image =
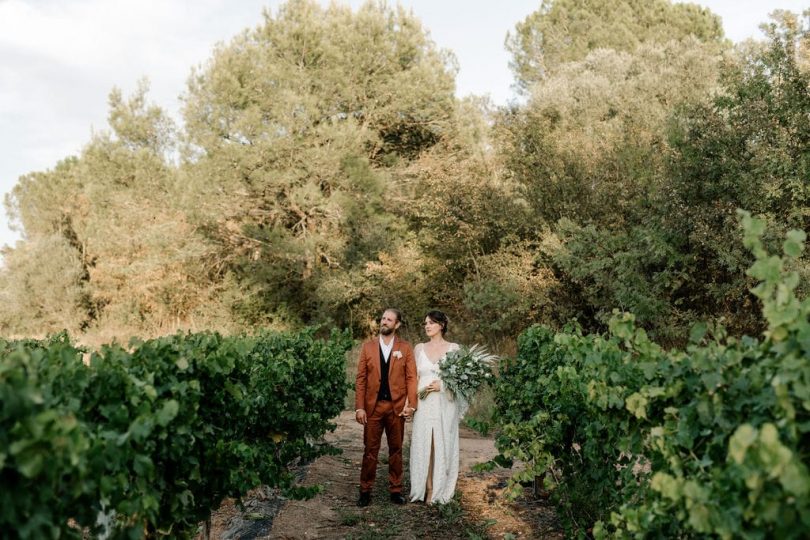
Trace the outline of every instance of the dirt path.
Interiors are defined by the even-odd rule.
[[[309,501],[287,501],[279,508],[273,506],[273,497],[259,490],[246,497],[246,511],[241,512],[231,504],[225,504],[213,517],[213,538],[344,539],[394,538],[399,539],[426,538],[563,538],[557,528],[553,509],[543,501],[507,503],[500,496],[510,472],[502,469],[484,473],[471,472],[471,465],[486,461],[496,454],[492,438],[484,438],[463,426],[460,431],[460,451],[461,467],[456,499],[446,505],[434,506],[414,503],[401,507],[388,502],[387,484],[387,449],[384,438],[372,504],[366,508],[357,508],[356,503],[362,454],[362,427],[355,422],[353,413],[346,411],[336,419],[337,429],[327,436],[327,440],[342,450],[342,455],[321,457],[307,467],[302,485],[323,485],[323,491]],[[241,520],[249,525],[236,531],[232,522]],[[407,475],[407,442],[410,436],[410,424],[406,432],[406,479]],[[405,492],[410,488],[406,481]]]

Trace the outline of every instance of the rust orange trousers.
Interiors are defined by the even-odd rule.
[[[372,413],[368,416],[367,423],[364,427],[364,451],[362,463],[360,488],[360,492],[370,492],[374,485],[378,460],[378,455],[381,445],[382,435],[385,431],[389,452],[389,493],[402,493],[403,473],[402,448],[404,436],[405,418],[397,415],[394,411],[392,401],[382,401],[377,403]]]

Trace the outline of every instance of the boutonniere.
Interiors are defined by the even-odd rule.
[[[402,355],[401,351],[394,351],[392,354],[393,358],[397,358],[397,359],[402,357]]]

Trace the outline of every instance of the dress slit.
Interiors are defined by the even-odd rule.
[[[431,429],[431,438],[430,455],[427,475],[426,479],[426,483],[425,498],[426,503],[430,503],[432,496],[433,479],[434,459],[434,436],[433,429]]]

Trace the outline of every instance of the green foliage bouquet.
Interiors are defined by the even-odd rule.
[[[484,347],[476,344],[468,348],[463,346],[456,350],[449,351],[439,365],[439,375],[447,390],[460,402],[459,406],[462,417],[474,393],[484,384],[492,380],[493,376],[491,366],[493,362],[497,360],[497,356],[488,352]],[[419,393],[420,399],[424,399],[427,393],[424,389]]]
[[[491,365],[498,357],[488,352],[485,348],[476,344],[468,348],[464,347],[448,352],[444,360],[440,363],[439,370],[440,376],[449,391],[456,397],[469,401],[477,390],[485,383],[493,379]]]

